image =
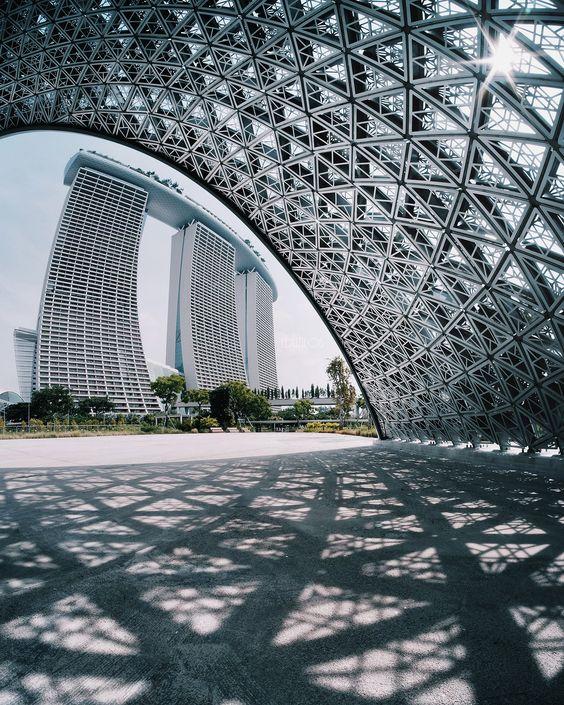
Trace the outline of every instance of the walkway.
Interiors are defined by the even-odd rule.
[[[562,468],[558,461],[509,460],[494,466],[486,456],[444,451],[429,459],[424,449],[391,443],[368,447],[357,441],[357,447],[294,455],[99,467],[95,456],[87,467],[0,470],[0,703],[14,705],[355,705],[539,705],[560,703],[564,686]]]

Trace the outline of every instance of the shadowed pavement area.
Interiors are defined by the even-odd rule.
[[[428,449],[392,443],[282,456],[121,466],[0,470],[0,705],[130,705],[366,705],[373,702],[388,705],[557,705],[564,691],[564,499],[561,462],[506,458],[498,464],[484,455],[447,451],[429,455]]]

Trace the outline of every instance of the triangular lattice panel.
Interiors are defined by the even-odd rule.
[[[562,436],[564,167],[562,102],[564,59],[563,8],[559,0],[467,0],[367,1],[277,0],[126,3],[107,0],[5,2],[0,13],[0,130],[6,132],[31,127],[56,125],[112,136],[162,156],[207,184],[250,221],[299,278],[335,332],[388,432],[409,437],[512,439],[524,445],[545,446]],[[495,70],[491,56],[500,56],[503,70]]]

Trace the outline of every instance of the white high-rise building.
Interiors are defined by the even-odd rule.
[[[64,206],[53,245],[45,280],[39,315],[35,376],[36,389],[59,384],[70,389],[75,399],[94,396],[107,396],[114,402],[118,411],[126,413],[145,413],[158,410],[159,406],[151,390],[140,334],[137,303],[137,268],[139,243],[145,219],[148,193],[138,185],[82,164],[76,169]]]
[[[147,364],[150,381],[154,381],[159,377],[167,377],[173,375],[179,374],[179,371],[177,369],[160,362],[147,359]]]
[[[185,376],[187,388],[211,389],[226,381],[238,380],[246,382],[252,389],[264,389],[277,386],[276,361],[273,324],[273,303],[277,294],[274,282],[258,253],[225,227],[214,227],[214,222],[205,224],[195,219],[190,225],[180,229],[172,239],[166,361],[168,365],[177,369]]]
[[[238,272],[235,279],[237,309],[238,315],[240,338],[249,386],[252,389],[261,390],[278,387],[273,319],[273,292],[271,287],[257,271]]]
[[[24,401],[29,402],[31,399],[35,369],[37,334],[35,330],[23,328],[16,328],[14,331],[14,345],[15,357],[19,388],[20,395]]]
[[[211,389],[226,381],[238,380],[247,382],[238,329],[235,296],[235,246],[198,221],[176,232],[172,240],[166,363],[180,371],[185,376],[187,388]]]
[[[137,271],[140,239],[147,214],[177,230],[172,247],[166,367],[158,369],[151,364],[151,374],[157,376],[178,370],[186,376],[188,387],[212,388],[227,380],[249,381],[252,387],[272,386],[272,369],[276,369],[273,343],[268,342],[273,300],[277,297],[276,286],[261,257],[228,226],[203,207],[183,195],[177,185],[94,152],[78,151],[65,168],[64,183],[70,186],[52,248],[40,306],[37,331],[15,330],[14,339],[20,387],[27,398],[33,390],[59,384],[70,389],[76,400],[89,396],[109,396],[119,412],[142,414],[159,410],[159,404],[150,388],[150,378],[140,336],[137,303]],[[235,290],[235,274],[243,272],[257,272],[256,301],[242,316],[256,321],[256,342],[240,336]],[[246,358],[259,360],[253,367],[245,364]]]

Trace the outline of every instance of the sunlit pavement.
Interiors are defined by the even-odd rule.
[[[174,462],[196,460],[223,459],[321,451],[373,445],[372,439],[317,433],[219,433],[221,434],[138,435],[39,439],[3,440],[0,434],[0,468],[35,467],[69,467],[98,465],[131,464],[158,462]]]
[[[370,703],[434,705],[536,705],[561,702],[564,689],[564,544],[562,463],[558,460],[502,459],[447,450],[427,456],[427,449],[393,443],[367,446],[358,441],[356,447],[266,457],[104,466],[96,456],[84,467],[0,469],[0,705],[86,705],[138,703],[153,705],[360,705]]]

